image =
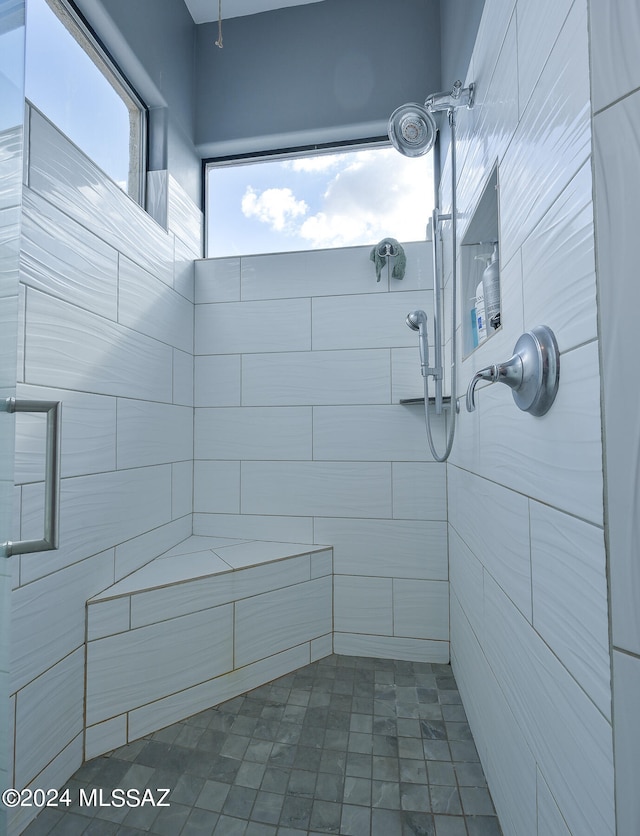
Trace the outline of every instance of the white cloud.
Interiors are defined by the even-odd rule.
[[[253,187],[248,186],[243,196],[241,206],[243,215],[248,218],[253,217],[264,223],[269,224],[272,230],[279,232],[291,232],[295,219],[306,214],[308,210],[308,206],[304,200],[297,200],[290,188],[270,188],[258,193]]]
[[[242,201],[242,211],[245,217],[258,219],[274,233],[287,235],[289,241],[297,236],[300,250],[370,244],[389,236],[403,241],[424,240],[426,223],[433,201],[433,176],[431,159],[427,157],[407,159],[392,149],[370,149],[355,152],[305,157],[289,161],[287,168],[316,175],[324,171],[326,175],[323,193],[313,200],[318,210],[310,214],[311,194],[306,199],[298,198],[291,187],[271,187],[261,191],[251,186],[246,187]],[[306,187],[300,182],[296,187],[301,191]]]
[[[300,236],[307,240],[312,248],[344,246],[376,241],[388,236],[407,241],[424,239],[427,214],[433,200],[433,179],[431,165],[427,158],[408,159],[390,149],[380,161],[380,151],[376,160],[368,151],[357,152],[343,169],[338,172],[329,183],[324,194],[324,203],[321,211],[305,219],[300,228]]]
[[[312,156],[305,156],[294,159],[288,160],[284,162],[285,167],[297,172],[303,172],[307,173],[327,171],[332,168],[339,166],[344,159],[344,155],[338,154],[319,154]]]

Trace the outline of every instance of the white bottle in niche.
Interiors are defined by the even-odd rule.
[[[484,306],[486,322],[486,326],[494,330],[500,326],[500,285],[498,251],[498,244],[496,241],[491,258],[483,273],[482,282],[483,286]]]
[[[485,317],[484,288],[482,279],[478,284],[476,290],[475,305],[477,329],[478,344],[482,343],[487,338],[487,331]]]

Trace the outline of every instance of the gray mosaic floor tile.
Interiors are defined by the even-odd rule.
[[[170,808],[73,807],[67,811],[45,810],[25,831],[26,836],[240,836],[319,836],[333,833],[342,836],[500,836],[501,831],[450,666],[358,657],[330,656],[270,683],[84,764],[68,783],[72,796],[94,789],[164,787],[170,789]]]

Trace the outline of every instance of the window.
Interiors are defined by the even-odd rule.
[[[144,108],[98,43],[71,7],[63,0],[27,0],[26,72],[25,81],[26,97],[126,192],[140,203],[143,197],[144,153]]]
[[[214,257],[328,248],[373,244],[385,237],[393,237],[401,241],[424,240],[434,202],[433,163],[432,154],[417,158],[406,158],[387,145],[378,144],[329,150],[322,153],[316,151],[251,160],[211,161],[206,170],[207,256]]]

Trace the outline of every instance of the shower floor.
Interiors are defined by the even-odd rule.
[[[24,833],[28,835],[97,836],[151,834],[158,836],[293,836],[328,834],[344,836],[500,836],[501,832],[451,669],[448,665],[333,655],[83,765],[67,784],[72,804],[67,808],[46,808]],[[133,789],[141,806],[115,806],[121,796],[110,794],[114,788]],[[170,789],[162,807],[155,806],[161,799],[160,789]]]

